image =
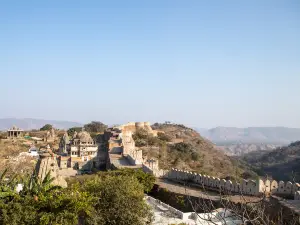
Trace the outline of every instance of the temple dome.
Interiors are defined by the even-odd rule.
[[[76,138],[80,140],[82,142],[93,142],[93,140],[89,133],[85,131],[82,131],[78,133]]]

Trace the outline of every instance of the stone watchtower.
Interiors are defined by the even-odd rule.
[[[50,173],[50,177],[53,178],[54,178],[54,180],[52,184],[55,185],[63,187],[67,187],[67,183],[63,177],[59,175],[59,168],[57,162],[56,157],[52,152],[50,149],[49,144],[47,147],[47,151],[44,152],[39,155],[40,157],[36,165],[35,170],[35,171],[39,178],[43,180],[49,171]]]

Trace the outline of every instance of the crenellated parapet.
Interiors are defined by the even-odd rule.
[[[291,195],[295,195],[295,199],[300,197],[298,197],[300,193],[300,186],[298,183],[286,182],[282,181],[278,182],[274,180],[265,179],[265,180],[260,179],[256,180],[249,180],[243,179],[239,182],[228,180],[218,178],[202,174],[172,168],[169,172],[165,174],[165,178],[181,182],[189,182],[199,186],[218,191],[234,193],[247,195],[258,196],[265,194],[268,195],[274,194]]]

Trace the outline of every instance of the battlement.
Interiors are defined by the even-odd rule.
[[[205,187],[209,189],[219,190],[225,192],[238,193],[248,195],[259,196],[264,194],[269,195],[273,194],[286,195],[295,195],[295,199],[299,197],[300,199],[300,186],[298,183],[286,182],[286,183],[282,181],[278,182],[274,180],[270,180],[268,179],[264,180],[260,179],[256,180],[250,180],[242,179],[241,182],[237,182],[218,178],[187,171],[172,168],[165,176],[166,178],[177,181],[184,181],[193,183],[200,186],[200,185]]]
[[[134,132],[138,129],[144,129],[151,133],[154,131],[152,130],[150,122],[130,122],[126,124],[125,124],[119,127],[123,130],[121,131],[130,131]]]

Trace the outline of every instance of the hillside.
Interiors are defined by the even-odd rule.
[[[260,143],[268,144],[287,145],[300,139],[300,128],[275,127],[250,127],[246,128],[226,127],[218,127],[211,129],[198,129],[201,135],[206,138],[218,145],[231,144],[243,143],[252,144],[262,144]]]
[[[173,167],[192,171],[196,171],[201,173],[224,178],[228,176],[235,177],[240,177],[244,176],[249,177],[249,172],[253,178],[256,175],[250,171],[244,166],[233,160],[215,147],[213,144],[202,137],[194,130],[181,125],[171,124],[154,124],[153,129],[159,130],[164,132],[164,134],[169,140],[167,145],[161,145],[158,150],[152,147],[148,154],[155,155],[154,151],[161,151],[156,153],[160,159],[160,166],[166,169]]]
[[[240,158],[250,165],[261,175],[267,175],[272,177],[278,180],[291,180],[296,179],[299,183],[300,179],[300,141],[291,144],[285,147],[279,147],[272,151],[260,152],[252,152]]]
[[[275,148],[279,147],[278,145],[270,144],[245,144],[241,143],[239,144],[231,144],[220,146],[218,146],[219,149],[223,151],[226,155],[235,156],[239,156],[255,151],[267,151],[277,149]]]
[[[12,127],[14,125],[25,130],[39,129],[46,124],[52,124],[55,128],[60,129],[67,129],[71,127],[80,127],[83,125],[82,124],[75,122],[66,121],[46,120],[38,119],[26,118],[22,119],[10,118],[3,118],[5,119],[0,119],[0,131],[3,130],[3,131],[8,129]]]

